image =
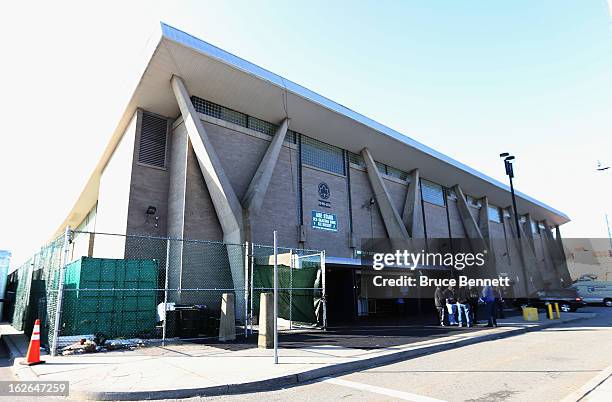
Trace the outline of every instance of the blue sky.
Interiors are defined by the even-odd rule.
[[[516,154],[516,185],[520,190],[568,214],[574,221],[562,229],[565,236],[588,237],[607,236],[602,212],[611,211],[612,173],[596,174],[593,170],[598,159],[612,164],[612,31],[605,0],[509,1],[446,1],[298,2],[263,1],[193,2],[138,1],[85,4],[78,2],[23,2],[4,5],[0,30],[6,42],[0,74],[8,80],[3,84],[2,111],[6,127],[0,139],[0,178],[4,190],[0,199],[0,249],[12,249],[19,261],[46,240],[64,218],[97,161],[136,82],[147,42],[162,20],[307,87],[418,140],[500,180],[505,180],[498,154],[504,150]]]

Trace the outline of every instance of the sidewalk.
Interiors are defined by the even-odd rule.
[[[453,331],[451,335],[407,344],[368,349],[352,348],[319,344],[284,350],[280,344],[278,365],[273,365],[272,350],[263,350],[250,346],[237,348],[183,343],[165,346],[153,346],[130,351],[121,351],[56,357],[44,356],[46,364],[30,367],[18,365],[27,349],[27,339],[7,324],[0,325],[0,335],[15,358],[13,369],[21,380],[70,380],[70,394],[72,398],[116,400],[183,398],[201,395],[215,395],[257,391],[283,387],[323,377],[361,369],[480,342],[501,338],[581,319],[592,318],[595,314],[583,313],[566,313],[561,320],[533,322],[523,322],[519,316],[499,321],[501,327],[473,331],[469,329]]]

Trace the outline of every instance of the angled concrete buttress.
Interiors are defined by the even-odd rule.
[[[509,219],[509,224],[512,236],[519,252],[519,255],[527,276],[527,284],[532,286],[533,289],[526,289],[528,294],[538,290],[542,290],[544,287],[544,281],[537,262],[535,254],[528,244],[528,241],[524,232],[521,226],[516,227],[514,214],[511,206],[505,209],[507,209],[510,215]],[[518,230],[521,230],[521,240],[518,239]]]
[[[238,244],[242,244],[244,240],[243,221],[243,211],[240,203],[214,149],[206,131],[190,99],[188,91],[183,81],[180,77],[173,75],[171,79],[171,85],[179,107],[189,139],[191,143],[208,190],[217,216],[223,232],[223,239],[228,245],[228,255],[232,279],[235,289],[243,289],[245,285],[244,278],[244,270],[243,253],[236,250]],[[244,311],[244,300],[240,296],[236,300],[237,311]]]
[[[410,174],[410,182],[408,186],[406,198],[402,215],[403,222],[407,229],[409,235],[414,238],[418,236],[422,231],[422,228],[418,226],[422,218],[421,206],[420,199],[420,190],[419,186],[420,182],[420,175],[418,169],[414,169]]]
[[[524,231],[526,234],[526,236],[529,241],[528,243],[531,248],[534,252],[535,254],[535,241],[532,228],[531,227],[531,222],[532,222],[530,214],[526,214],[525,217],[526,221],[526,225],[524,229]]]
[[[555,226],[555,232],[556,234],[555,239],[561,256],[562,262],[558,267],[557,265],[557,270],[560,276],[563,281],[563,287],[566,287],[573,282],[568,268],[567,260],[564,247],[562,238],[559,226]]]
[[[244,211],[246,240],[251,241],[252,235],[251,231],[252,221],[259,211],[262,205],[270,183],[274,169],[278,160],[288,128],[289,119],[284,119],[277,130],[258,167],[243,198],[242,203]]]
[[[389,239],[406,240],[410,239],[408,232],[399,214],[393,204],[384,183],[383,179],[378,170],[370,151],[366,147],[360,152],[366,164],[366,169],[368,177],[388,235]]]
[[[499,274],[496,262],[495,248],[494,247],[491,232],[490,222],[488,212],[489,209],[488,198],[485,196],[480,199],[481,206],[479,210],[478,222],[478,226],[484,242],[488,250],[489,250],[486,257],[486,274],[490,277],[495,277]]]
[[[470,210],[463,192],[459,185],[454,185],[453,188],[457,197],[457,208],[466,234],[468,238],[473,251],[476,252],[481,252],[478,250],[488,250],[489,246],[484,239],[479,227]]]
[[[466,198],[460,186],[456,184],[453,188],[457,198],[457,207],[468,241],[473,253],[485,253],[485,263],[481,272],[481,277],[492,278],[497,277],[498,273],[497,267],[495,261],[495,255],[490,240],[490,234],[488,212],[488,201],[485,196],[482,200],[481,207],[479,211],[479,222],[477,223],[468,206]],[[484,229],[485,236],[480,228]]]
[[[489,206],[488,202],[488,198],[485,196],[480,199],[481,207],[479,211],[479,216],[478,225],[480,232],[483,237],[488,243],[489,247],[492,248],[491,242],[490,223],[488,213]]]
[[[557,286],[561,287],[568,287],[572,282],[567,265],[565,254],[561,241],[554,238],[551,227],[546,222],[542,222],[544,225],[544,239],[545,243],[553,262],[554,268],[554,274],[558,280]],[[558,238],[560,239],[560,229],[556,228]]]

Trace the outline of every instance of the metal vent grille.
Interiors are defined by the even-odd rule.
[[[140,136],[139,153],[138,162],[157,167],[164,168],[166,160],[167,120],[147,113],[143,113],[142,120],[142,124]]]

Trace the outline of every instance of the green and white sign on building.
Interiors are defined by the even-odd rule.
[[[331,214],[329,213],[312,210],[312,228],[315,229],[329,231],[333,232],[337,232],[337,218],[335,214]]]

